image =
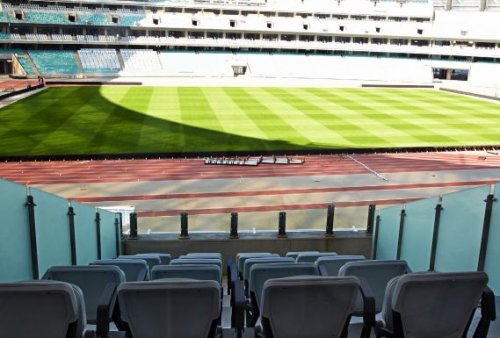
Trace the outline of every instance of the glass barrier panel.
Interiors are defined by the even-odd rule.
[[[436,253],[435,270],[440,272],[461,271],[476,271],[477,267],[483,226],[485,206],[485,200],[490,190],[490,186],[482,186],[461,191],[443,196],[442,208]]]
[[[70,233],[68,213],[68,201],[64,198],[33,188],[29,188],[36,204],[35,211],[35,217],[39,265],[40,277],[44,275],[47,269],[53,266],[60,265],[71,265],[71,254]]]
[[[76,242],[77,264],[82,265],[86,265],[96,260],[97,260],[97,237],[95,217],[96,217],[96,212],[95,207],[78,203],[72,202],[75,214],[75,234]]]
[[[0,179],[0,196],[1,200],[0,207],[0,239],[1,243],[0,248],[0,282],[12,282],[22,280],[32,279],[31,247],[30,240],[30,231],[28,219],[28,210],[25,204],[27,200],[26,187],[7,181]]]
[[[389,259],[396,259],[397,255],[397,246],[399,234],[400,217],[402,205],[398,205],[380,210],[380,222],[378,226],[378,233],[377,250],[376,259],[380,260]]]
[[[101,221],[100,225],[101,235],[101,255],[102,259],[111,259],[117,257],[116,246],[116,229],[115,220],[116,218],[115,213],[110,212],[100,209],[98,209],[100,216]]]
[[[495,191],[496,201],[493,202],[492,214],[491,219],[489,235],[485,263],[485,271],[489,277],[489,285],[496,295],[500,295],[500,267],[498,258],[500,257],[500,182],[495,187]]]
[[[413,272],[425,271],[429,269],[435,214],[435,208],[439,200],[437,197],[417,201],[407,204],[405,207],[406,216],[404,221],[403,234],[401,246],[401,259],[407,261]]]

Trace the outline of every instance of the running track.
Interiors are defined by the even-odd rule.
[[[238,166],[204,165],[202,159],[155,159],[113,160],[30,162],[6,162],[0,164],[0,177],[23,184],[84,183],[149,181],[230,178],[249,178],[285,176],[299,176],[365,174],[370,173],[367,169],[349,157],[334,155],[324,156],[306,156],[304,165],[272,165],[262,164],[256,167]],[[455,152],[449,153],[432,153],[414,153],[351,155],[356,159],[378,173],[416,172],[427,171],[454,170],[489,169],[500,168],[500,156],[492,154]]]
[[[436,189],[461,188],[484,184],[491,184],[500,180],[500,154],[481,152],[371,154],[344,156],[336,155],[306,156],[304,165],[274,165],[262,164],[256,167],[204,165],[202,159],[156,159],[26,162],[0,162],[0,177],[23,184],[40,186],[51,192],[51,186],[58,186],[58,193],[77,201],[99,205],[135,205],[138,215],[144,220],[168,216],[176,216],[181,212],[187,212],[192,215],[226,214],[230,212],[254,213],[284,210],[323,209],[337,196],[349,196],[346,200],[334,200],[337,207],[364,207],[369,204],[386,205],[409,202],[427,196],[421,192],[428,188],[428,194],[436,194]],[[205,192],[192,187],[185,190],[163,193],[145,190],[109,191],[109,182],[114,186],[138,186],[171,181],[179,181],[178,185],[183,187],[183,182],[205,182],[220,180],[231,183],[244,179],[257,183],[259,179],[270,180],[289,177],[292,181],[291,186],[277,187],[271,183],[265,188],[243,190],[235,189]],[[300,180],[312,181],[310,177],[343,177],[356,174],[365,177],[374,177],[376,172],[383,176],[399,173],[408,173],[407,182],[398,184],[378,179],[374,185],[347,184],[342,186],[294,185]],[[499,174],[492,177],[476,177],[468,180],[460,179],[444,181],[424,181],[415,178],[422,172],[459,172],[485,170]],[[75,187],[83,185],[91,187],[81,195]],[[61,185],[68,185],[68,191],[61,191]],[[107,183],[106,188],[98,189]]]

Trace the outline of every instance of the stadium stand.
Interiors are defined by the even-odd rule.
[[[112,49],[82,49],[78,51],[78,52],[82,65],[84,73],[115,73],[119,72],[121,68],[120,64],[116,50]]]
[[[155,51],[151,50],[136,50],[122,49],[120,52],[123,59],[124,65],[123,72],[138,73],[155,73],[162,72],[162,67],[158,55]]]
[[[78,67],[75,60],[74,51],[30,51],[29,54],[40,73],[45,74],[50,74],[73,75],[79,73]]]

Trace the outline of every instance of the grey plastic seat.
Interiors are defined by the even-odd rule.
[[[249,258],[245,260],[242,275],[243,280],[248,280],[250,268],[255,264],[277,263],[295,263],[295,260],[291,257],[279,257],[270,256],[272,257],[267,257]]]
[[[176,265],[163,265],[155,266],[151,274],[151,280],[170,278],[186,278],[200,280],[210,280],[215,281],[221,284],[222,278],[222,272],[220,268],[215,265],[201,264],[180,264]]]
[[[246,259],[251,258],[261,257],[268,256],[279,257],[279,255],[277,254],[272,253],[268,252],[248,252],[244,253],[238,253],[236,257],[236,262],[237,268],[239,273],[242,274],[244,269],[244,263]]]
[[[310,252],[312,253],[301,253],[296,257],[296,261],[299,262],[309,262],[314,263],[318,258],[328,256],[335,256],[338,254],[335,252],[322,252],[314,253]]]
[[[204,258],[217,258],[222,260],[222,255],[221,253],[213,252],[191,252],[193,253],[188,253],[185,255],[183,255],[189,257]]]
[[[139,253],[135,256],[143,257],[158,256],[160,259],[160,264],[164,265],[168,265],[170,262],[172,258],[170,254],[164,253]]]
[[[481,304],[481,318],[474,334],[474,338],[486,338],[490,321],[495,320],[496,315],[494,295],[487,287],[488,278],[485,272],[459,272],[457,273],[413,273],[393,278],[388,284],[383,304],[382,316],[383,320],[377,323],[375,330],[378,337],[392,337],[463,338],[468,330],[469,321],[480,301]]]
[[[149,268],[145,260],[137,259],[108,259],[104,260],[98,260],[91,264],[96,265],[111,265],[119,267],[123,271],[125,275],[126,281],[140,281],[149,280]]]
[[[102,300],[105,293],[109,294],[109,300],[110,308],[113,309],[114,300],[116,295],[115,291],[117,286],[125,281],[125,275],[123,271],[116,266],[89,265],[87,266],[58,266],[49,268],[44,276],[44,279],[62,281],[76,285],[82,290],[84,297],[87,321],[89,323],[97,323],[97,318],[98,306]]]
[[[287,257],[291,257],[295,259],[296,259],[299,254],[308,253],[319,253],[319,251],[294,251],[292,252],[287,252],[285,256]]]
[[[198,337],[202,338],[215,336],[217,329],[217,321],[220,315],[221,300],[220,284],[213,281],[202,281],[187,279],[165,279],[146,282],[139,282],[123,283],[118,289],[118,296],[122,320],[128,324],[128,330],[131,336],[139,338],[165,338]]]
[[[222,269],[222,261],[218,259],[215,259],[193,258],[191,259],[173,259],[170,263],[170,265],[189,264],[198,264],[215,265]]]
[[[293,264],[285,263],[265,263],[263,264],[254,264],[250,270],[249,275],[249,293],[251,301],[250,306],[247,312],[247,319],[248,326],[254,326],[260,313],[261,303],[264,285],[267,280],[275,278],[279,278],[295,276],[318,276],[319,274],[317,267],[312,263],[297,263]]]
[[[355,276],[359,278],[363,278],[369,285],[375,297],[375,308],[377,313],[381,311],[387,283],[393,278],[411,272],[405,260],[362,260],[345,263],[339,270],[339,276]],[[359,314],[362,313],[362,304],[361,295],[358,298],[355,312]]]
[[[0,336],[12,338],[82,338],[85,332],[86,317],[82,291],[77,286],[62,282],[43,280],[0,284]]]
[[[361,255],[339,255],[335,256],[326,256],[318,258],[315,263],[320,271],[324,271],[325,275],[330,276],[337,276],[341,267],[345,264],[352,261],[366,260],[365,256]]]
[[[160,256],[153,254],[141,254],[140,256],[138,255],[121,255],[116,258],[121,259],[137,259],[144,260],[147,262],[149,269],[150,272],[155,265],[160,265],[161,261]]]
[[[360,285],[357,277],[304,277],[300,276],[267,280],[264,284],[263,289],[261,323],[264,337],[275,337],[298,338],[308,337],[321,338],[341,337],[349,322],[351,314],[354,308],[357,295]]]

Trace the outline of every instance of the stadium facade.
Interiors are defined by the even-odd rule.
[[[491,0],[473,1],[377,1],[355,0],[333,1],[305,0],[265,1],[261,0],[241,1],[194,0],[190,1],[68,1],[2,1],[0,15],[1,71],[21,77],[69,77],[73,78],[115,76],[181,76],[309,78],[372,81],[386,81],[396,83],[431,83],[434,79],[449,80],[466,80],[473,85],[497,87],[500,81],[500,38],[498,34],[500,2]]]

